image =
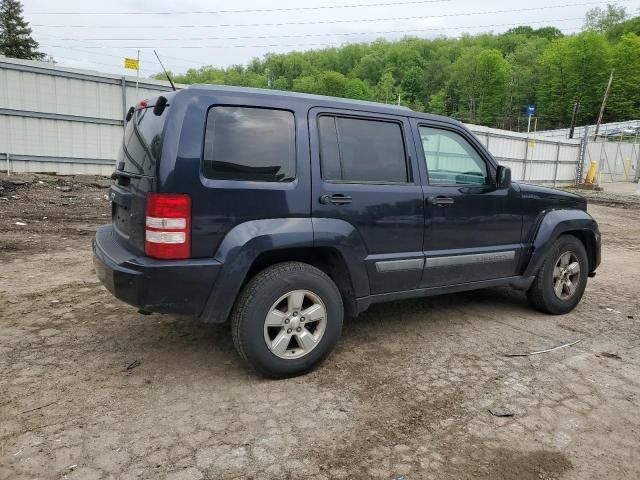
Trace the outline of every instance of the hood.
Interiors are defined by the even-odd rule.
[[[521,198],[526,199],[538,200],[551,203],[557,204],[562,207],[575,208],[583,210],[587,210],[587,204],[586,200],[583,196],[563,190],[526,183],[516,183],[519,185],[521,192]]]

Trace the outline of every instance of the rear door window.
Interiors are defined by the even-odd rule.
[[[338,181],[356,183],[408,183],[408,172],[401,124],[394,122],[322,115],[318,121],[322,178],[328,181]]]
[[[252,107],[216,106],[209,110],[206,127],[203,164],[204,177],[212,179],[278,182],[289,182],[295,178],[295,132],[294,115],[290,111]]]

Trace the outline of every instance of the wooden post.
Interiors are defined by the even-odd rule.
[[[595,128],[594,135],[594,140],[596,139],[606,106],[612,83],[614,70],[612,70],[609,79],[607,87],[604,96],[599,115]]]
[[[569,136],[568,138],[571,139],[573,138],[576,122],[576,118],[578,109],[578,103],[580,102],[575,102],[574,105],[570,127]]]

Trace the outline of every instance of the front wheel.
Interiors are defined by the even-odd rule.
[[[233,341],[240,356],[262,374],[272,378],[283,378],[305,373],[321,363],[333,350],[341,331],[343,319],[343,303],[338,289],[332,280],[321,270],[301,262],[287,262],[274,265],[265,269],[252,278],[243,289],[236,303],[231,319]]]
[[[528,299],[534,307],[544,312],[557,315],[567,313],[575,308],[582,298],[586,286],[588,274],[588,261],[585,247],[579,239],[571,235],[563,235],[556,240],[542,266],[538,272],[533,283],[527,292]]]

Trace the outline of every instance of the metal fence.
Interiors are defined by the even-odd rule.
[[[578,177],[583,146],[580,140],[556,140],[474,125],[469,125],[469,127],[496,159],[501,164],[511,168],[513,180],[557,185],[574,183]]]
[[[33,172],[67,174],[87,174],[110,175],[113,170],[117,149],[122,139],[124,120],[128,106],[133,105],[138,99],[157,95],[170,89],[168,82],[145,80],[139,83],[137,97],[135,78],[60,67],[48,63],[12,59],[0,56],[0,167],[15,172]]]
[[[134,78],[60,67],[49,63],[11,59],[0,56],[0,169],[16,172],[34,172],[64,174],[87,174],[110,175],[113,170],[117,151],[121,141],[127,108],[139,99],[154,96],[171,89],[167,82],[148,80],[140,81],[137,93]],[[511,167],[513,180],[557,185],[572,183],[583,176],[583,164],[598,159],[603,182],[637,178],[639,146],[628,147],[623,144],[615,144],[615,151],[600,143],[587,145],[579,140],[541,137],[541,132],[532,135],[472,125],[468,126],[500,163]]]
[[[586,147],[584,159],[585,169],[593,160],[598,163],[597,177],[598,183],[621,182],[637,182],[640,177],[640,144],[636,143],[612,142],[602,141],[600,142],[589,142]]]
[[[608,135],[614,135],[618,136],[623,129],[636,128],[640,127],[640,119],[617,122],[604,123],[599,126],[599,136],[604,137]],[[557,139],[568,139],[570,132],[569,127],[564,129],[559,129],[539,131],[535,133],[538,136]],[[585,126],[575,126],[573,138],[582,138],[586,136],[592,135],[595,130],[595,125],[589,125]],[[639,133],[637,137],[640,137]]]

